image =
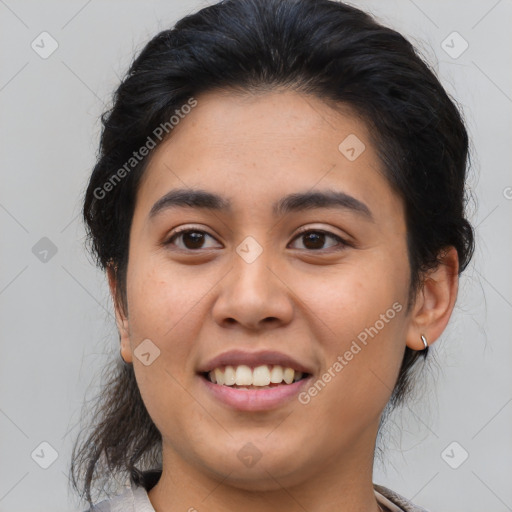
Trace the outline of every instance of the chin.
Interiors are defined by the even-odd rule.
[[[220,480],[223,485],[227,485],[241,490],[258,492],[279,491],[286,487],[292,487],[299,484],[307,478],[305,477],[301,479],[296,476],[295,478],[290,478],[289,470],[285,474],[281,474],[272,467],[265,467],[262,466],[258,469],[254,468],[242,469],[235,467],[231,468],[231,473],[223,474]]]
[[[253,460],[250,459],[252,447],[246,446],[245,450],[232,451],[232,457],[225,453],[223,457],[217,458],[214,466],[205,463],[202,467],[207,467],[212,476],[226,485],[243,490],[264,492],[281,490],[285,487],[292,487],[300,484],[309,478],[309,473],[304,468],[313,465],[298,459],[297,453],[301,453],[302,458],[304,455],[303,450],[290,448],[289,452],[277,455],[273,449],[269,448],[270,456],[260,452],[259,457],[255,451]]]

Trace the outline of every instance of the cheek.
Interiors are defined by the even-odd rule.
[[[150,416],[159,430],[164,435],[180,439],[185,428],[189,435],[193,435],[194,425],[200,425],[201,411],[185,390],[189,388],[193,372],[191,355],[194,349],[193,340],[197,338],[202,323],[198,321],[197,316],[201,307],[201,298],[208,292],[208,285],[198,278],[195,283],[190,272],[178,272],[168,264],[159,263],[149,257],[145,260],[133,258],[128,274],[128,298],[131,347],[135,351],[134,368],[138,386],[144,403]],[[146,366],[136,359],[137,347],[144,339],[149,339],[158,347],[159,355],[150,365]],[[188,411],[185,417],[170,411]]]
[[[321,346],[324,361],[322,370],[329,387],[324,403],[338,403],[344,407],[351,403],[353,407],[358,407],[358,402],[372,396],[379,408],[387,401],[396,380],[405,347],[407,281],[400,270],[390,262],[380,259],[380,263],[347,265],[321,280],[316,276],[303,277],[296,289],[297,294],[308,307],[312,335]]]
[[[358,260],[353,263],[346,262],[321,275],[301,275],[300,279],[295,278],[292,282],[297,283],[293,290],[306,305],[309,311],[309,315],[319,326],[324,328],[327,337],[333,337],[340,342],[355,337],[366,328],[371,326],[397,302],[401,305],[390,312],[394,320],[396,309],[405,310],[406,284],[403,274],[407,271],[401,272],[391,264],[382,259],[376,263]],[[320,335],[319,340],[326,337]]]
[[[188,317],[194,317],[194,310],[213,285],[209,280],[198,279],[194,267],[178,269],[161,258],[148,258],[134,259],[128,274],[128,296],[129,314],[132,342],[141,336],[151,338],[158,342],[162,342],[177,337],[172,333],[178,333],[186,327],[190,328]]]
[[[144,260],[133,258],[128,271],[128,286],[127,291],[129,314],[130,343],[134,354],[134,368],[141,394],[148,410],[158,427],[159,420],[166,417],[166,410],[182,407],[180,400],[186,396],[182,386],[187,387],[192,370],[191,339],[195,338],[200,324],[194,316],[202,291],[196,286],[192,286],[187,276],[179,272],[169,272],[170,265],[162,265],[148,257]],[[137,357],[142,351],[139,346],[143,340],[151,340],[149,345],[156,356],[149,366]]]

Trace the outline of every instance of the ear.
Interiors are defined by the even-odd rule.
[[[114,306],[115,312],[116,322],[120,337],[120,352],[122,357],[126,363],[133,363],[133,357],[130,343],[128,318],[118,296],[116,267],[109,265],[107,267],[107,274],[110,291]]]
[[[459,267],[457,250],[453,247],[449,247],[441,254],[439,266],[425,274],[421,288],[417,291],[416,300],[411,313],[411,321],[408,328],[406,343],[408,347],[414,350],[424,350],[424,345],[420,335],[424,335],[429,345],[436,341],[445,329],[451,316],[456,300],[458,289],[458,271]]]

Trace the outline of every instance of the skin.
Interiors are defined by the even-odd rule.
[[[440,266],[427,275],[411,310],[406,311],[410,272],[406,247],[406,228],[403,204],[387,182],[365,124],[347,110],[334,109],[319,99],[283,89],[257,94],[218,91],[197,96],[198,104],[174,129],[167,141],[155,149],[139,188],[130,235],[126,310],[116,300],[116,313],[123,359],[132,363],[144,403],[163,438],[163,472],[160,481],[148,494],[156,512],[181,510],[308,511],[379,511],[372,485],[373,456],[380,417],[395,384],[406,345],[415,350],[423,350],[422,333],[431,344],[440,336],[450,317],[457,294],[457,252],[449,247]],[[364,329],[372,326],[396,301],[404,307],[306,406],[295,400],[271,411],[236,411],[210,398],[196,373],[198,365],[227,350],[242,348],[252,351],[266,349],[282,351],[311,366],[315,380],[327,371]],[[342,191],[365,203],[373,215],[373,221],[354,211],[333,208],[305,210],[277,218],[272,215],[271,204],[287,194],[328,188]],[[233,214],[187,207],[164,210],[149,220],[151,207],[170,190],[183,187],[199,188],[220,194],[233,201]],[[349,134],[355,134],[367,147],[355,161],[349,161],[337,148]],[[132,352],[148,337],[160,349],[160,356],[147,367]],[[249,265],[235,250],[250,235],[262,246],[263,253]],[[252,468],[242,464],[236,454],[250,441],[263,456]],[[178,226],[206,232],[202,246],[182,236],[165,245]],[[300,227],[326,231],[349,242],[347,246],[328,236],[316,245],[306,235],[296,235]],[[112,296],[116,297],[116,275],[108,273]]]

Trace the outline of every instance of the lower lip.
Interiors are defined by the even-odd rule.
[[[247,411],[260,411],[278,408],[287,402],[293,400],[307,384],[311,378],[311,376],[302,379],[291,384],[283,384],[275,387],[264,389],[239,389],[223,385],[214,384],[206,378],[200,375],[199,377],[206,387],[207,390],[214,398],[227,405],[238,410]]]

